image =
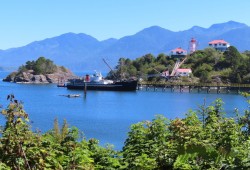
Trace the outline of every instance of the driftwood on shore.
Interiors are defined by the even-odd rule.
[[[68,98],[80,97],[80,94],[67,94],[65,95],[60,95],[58,96],[70,97]]]

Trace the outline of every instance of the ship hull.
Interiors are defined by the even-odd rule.
[[[135,91],[137,88],[137,81],[123,81],[119,82],[116,82],[111,84],[107,84],[89,83],[70,83],[65,86],[69,89],[85,90],[94,90],[111,91]],[[86,89],[85,87],[86,85]]]

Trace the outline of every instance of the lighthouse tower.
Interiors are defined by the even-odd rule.
[[[197,47],[197,42],[193,37],[189,43],[189,47],[190,53],[191,54],[196,51]]]

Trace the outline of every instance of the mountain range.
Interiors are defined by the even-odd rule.
[[[198,42],[198,49],[203,49],[207,47],[209,42],[215,39],[223,39],[235,47],[240,51],[250,50],[250,27],[246,24],[233,21],[223,23],[215,24],[206,29],[198,26],[194,26],[187,30],[175,32],[156,26],[146,28],[133,35],[123,37],[119,39],[115,39],[111,38],[103,41],[99,41],[95,38],[89,35],[82,33],[77,34],[73,33],[67,33],[54,37],[45,39],[40,41],[36,41],[22,47],[8,49],[6,50],[0,50],[0,67],[5,68],[16,68],[29,60],[36,60],[38,57],[43,56],[52,60],[58,65],[62,65],[74,71],[97,70],[101,70],[105,69],[108,70],[101,58],[105,58],[112,68],[116,65],[119,58],[123,57],[133,59],[137,58],[149,53],[156,55],[162,53],[169,54],[172,49],[179,47],[188,50],[189,42],[194,37]]]

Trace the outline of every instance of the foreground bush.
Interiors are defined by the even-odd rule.
[[[128,169],[246,169],[250,168],[250,141],[249,137],[250,131],[250,113],[249,109],[245,111],[244,116],[239,116],[237,112],[235,118],[227,118],[222,108],[223,102],[219,99],[217,99],[212,106],[205,107],[205,105],[201,106],[199,111],[197,112],[190,111],[185,118],[170,120],[162,116],[158,116],[151,122],[148,121],[142,122],[132,125],[123,149],[123,156],[128,165]],[[250,94],[245,93],[244,96],[248,98]]]
[[[40,134],[39,132],[32,132],[28,123],[28,116],[23,109],[22,103],[15,100],[13,95],[9,95],[10,103],[8,107],[0,112],[6,117],[6,124],[1,128],[0,147],[0,169],[25,169],[23,170],[32,169],[104,169],[107,167],[110,169],[120,169],[121,165],[119,161],[118,153],[113,150],[111,146],[104,147],[98,146],[98,140],[94,139],[87,140],[81,136],[77,128],[73,127],[69,128],[65,120],[61,128],[60,129],[57,120],[54,121],[54,129],[44,134]]]
[[[76,127],[68,127],[66,120],[60,128],[57,119],[55,119],[53,129],[44,134],[37,132],[32,132],[28,123],[28,116],[23,109],[22,103],[18,102],[12,94],[7,97],[10,101],[9,106],[0,113],[6,117],[6,124],[1,128],[0,147],[0,169],[88,169],[144,169],[142,170],[151,169],[246,169],[250,168],[250,109],[246,110],[241,117],[236,111],[234,118],[228,118],[222,109],[223,103],[219,98],[210,106],[202,105],[197,112],[191,111],[182,119],[178,118],[170,120],[160,115],[151,121],[140,122],[131,126],[131,128],[122,151],[120,152],[115,151],[111,145],[104,147],[99,146],[98,140],[94,139],[86,140]],[[248,99],[250,95],[246,93],[242,94]]]

